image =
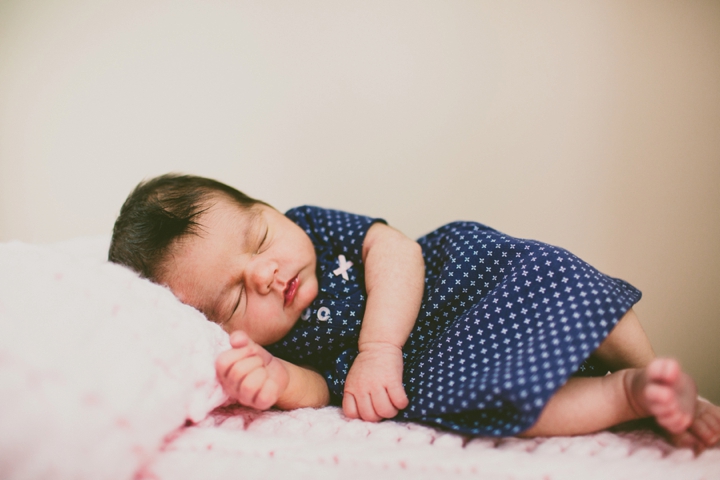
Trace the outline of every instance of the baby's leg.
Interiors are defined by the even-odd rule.
[[[613,371],[628,368],[637,368],[646,367],[656,357],[649,340],[642,327],[634,311],[630,309],[620,320],[593,355],[603,362]]]
[[[549,401],[535,425],[525,432],[522,436],[543,436],[574,435],[594,432],[621,423],[639,418],[654,417],[660,426],[672,434],[680,435],[687,431],[694,418],[696,403],[696,387],[692,379],[680,369],[676,361],[668,359],[656,359],[644,368],[622,370],[604,377],[586,378],[572,378]],[[716,427],[710,426],[708,430],[720,435],[720,423]]]

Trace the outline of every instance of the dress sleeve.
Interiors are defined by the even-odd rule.
[[[345,255],[347,259],[357,264],[362,261],[362,244],[371,225],[377,222],[386,223],[383,219],[353,214],[341,211],[310,206],[303,206],[289,210],[285,215],[291,220],[300,226],[309,236],[317,251],[331,251],[333,255],[341,254]]]

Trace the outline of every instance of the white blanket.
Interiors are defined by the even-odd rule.
[[[168,290],[141,279],[124,268],[103,262],[108,238],[88,238],[44,247],[16,243],[0,244],[0,479],[68,478],[110,479],[341,478],[469,478],[512,479],[615,478],[720,479],[720,448],[715,448],[695,458],[689,450],[676,450],[651,431],[606,432],[580,437],[524,440],[514,439],[467,438],[419,425],[388,421],[376,424],[346,419],[338,408],[259,412],[236,406],[220,407],[227,399],[216,381],[213,363],[218,353],[229,347],[226,334],[197,311],[178,302]]]
[[[170,291],[140,279],[133,273],[119,266],[56,249],[15,243],[0,245],[0,470],[2,478],[131,478],[138,467],[155,452],[165,435],[184,424],[186,419],[201,420],[226,398],[215,379],[214,358],[221,350],[229,347],[227,336],[219,327],[206,321],[200,313],[178,302]]]

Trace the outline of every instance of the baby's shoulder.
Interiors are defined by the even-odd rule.
[[[425,239],[445,237],[466,236],[464,235],[482,232],[495,232],[497,231],[484,224],[472,221],[455,221],[446,224],[436,229],[421,237],[421,239]]]
[[[285,216],[298,223],[307,224],[311,226],[315,226],[322,227],[329,224],[334,225],[341,225],[350,218],[358,216],[353,214],[339,210],[326,208],[310,205],[304,205],[292,208],[285,212]]]
[[[330,209],[309,205],[304,205],[287,211],[285,215],[304,230],[310,238],[317,251],[328,249],[336,255],[341,253],[354,262],[360,261],[363,242],[366,234],[372,224],[376,222],[386,223],[383,219],[360,215],[334,209]]]

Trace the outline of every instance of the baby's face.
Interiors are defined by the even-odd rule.
[[[244,210],[225,198],[219,198],[211,208],[200,216],[198,235],[192,235],[178,241],[172,248],[166,271],[160,280],[184,303],[192,305],[229,332],[242,329],[257,343],[265,345],[275,342],[288,333],[305,309],[311,304],[318,292],[318,282],[315,274],[316,256],[311,240],[302,229],[282,214],[270,207],[258,205],[249,210]]]

